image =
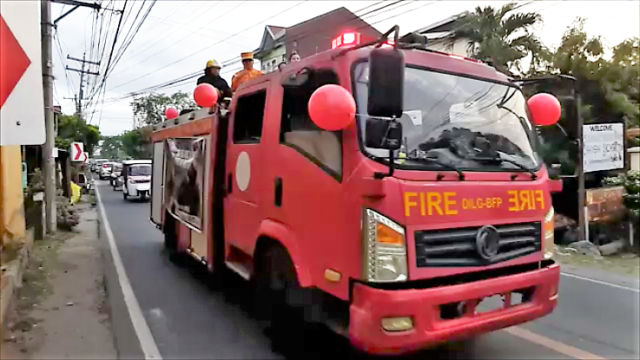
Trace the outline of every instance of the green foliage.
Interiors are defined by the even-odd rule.
[[[123,151],[123,148],[121,140],[121,136],[108,136],[103,138],[102,146],[101,144],[100,149],[100,153],[102,158],[111,159],[117,159],[121,156],[121,151]]]
[[[474,58],[491,63],[499,70],[510,75],[509,69],[515,69],[522,73],[521,66],[521,61],[529,55],[532,59],[532,64],[537,64],[541,55],[545,50],[537,36],[532,31],[532,27],[542,21],[541,16],[536,13],[512,13],[518,5],[514,2],[506,4],[499,9],[489,6],[482,8],[477,6],[474,12],[466,12],[456,20],[453,32],[451,36],[452,40],[461,39],[468,39],[468,48],[473,54]]]
[[[188,93],[178,92],[171,95],[159,94],[153,93],[140,97],[135,98],[131,103],[133,110],[136,123],[139,126],[153,125],[164,121],[164,112],[167,107],[174,107],[179,111],[186,109],[196,109],[197,106]]]
[[[640,172],[631,170],[626,173],[626,174],[604,179],[603,184],[611,186],[624,186],[625,190],[624,201],[624,206],[628,209],[633,221],[637,222],[640,218]]]
[[[100,133],[97,126],[86,124],[86,122],[74,115],[60,115],[58,122],[58,133],[55,142],[56,147],[63,149],[69,149],[72,142],[80,142],[84,143],[84,150],[91,156],[95,147],[100,142]]]
[[[119,137],[124,151],[128,156],[137,159],[151,159],[150,137],[152,130],[149,126],[144,128],[140,128],[125,132]]]
[[[613,56],[609,60],[605,55],[604,47],[599,37],[589,37],[584,30],[584,23],[583,19],[578,19],[563,35],[560,46],[552,53],[548,67],[552,73],[570,74],[577,77],[580,95],[585,106],[583,114],[585,123],[617,122],[625,122],[628,126],[640,123],[639,95],[640,78],[638,38],[629,39],[624,41],[613,48]]]

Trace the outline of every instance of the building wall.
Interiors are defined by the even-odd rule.
[[[264,73],[268,73],[277,70],[278,66],[281,62],[286,61],[286,46],[280,46],[263,55],[262,54],[258,60],[260,60],[261,69]]]
[[[463,39],[459,39],[452,43],[448,40],[433,40],[428,43],[427,47],[430,49],[466,57],[470,57],[471,54],[468,50],[468,44],[467,40]]]
[[[24,239],[26,233],[24,213],[22,182],[22,167],[21,146],[2,146],[0,149],[0,243],[3,244],[10,240]]]

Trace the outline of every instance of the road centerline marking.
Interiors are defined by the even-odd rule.
[[[95,191],[100,212],[101,219],[104,225],[111,253],[126,306],[133,326],[144,356],[148,360],[162,360],[162,358],[152,334],[143,314],[130,282],[127,275],[115,241],[114,235],[110,226],[97,184],[95,185]]]
[[[599,356],[577,348],[535,333],[520,327],[511,327],[503,330],[506,332],[517,337],[539,345],[563,355],[576,359],[583,360],[607,360],[606,358]]]

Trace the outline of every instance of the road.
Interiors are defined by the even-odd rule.
[[[247,287],[241,280],[233,281],[224,292],[207,287],[206,277],[170,262],[163,250],[161,233],[149,220],[150,203],[146,202],[124,202],[122,194],[99,182],[100,208],[107,219],[101,223],[101,238],[106,240],[111,235],[123,266],[119,273],[108,245],[104,247],[107,287],[112,313],[112,326],[120,358],[140,358],[156,349],[163,359],[200,358],[223,359],[264,359],[345,357],[349,349],[345,341],[327,332],[305,337],[304,343],[292,344],[286,351],[274,348],[272,339],[263,333],[247,310]],[[535,322],[489,334],[470,341],[424,352],[406,358],[481,359],[581,359],[592,358],[601,359],[640,358],[638,341],[640,310],[640,293],[629,285],[606,281],[591,281],[578,276],[562,274],[559,304],[553,314]],[[133,294],[128,294],[127,288],[133,289]],[[151,334],[144,335],[147,327]],[[356,357],[369,358],[363,354]]]

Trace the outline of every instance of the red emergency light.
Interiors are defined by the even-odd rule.
[[[343,34],[332,40],[332,49],[341,47],[357,45],[361,43],[361,33],[348,32]],[[382,47],[394,47],[394,42],[390,40],[386,40],[382,45]]]
[[[356,45],[360,44],[360,41],[361,37],[360,33],[349,32],[343,34],[332,40],[332,47],[330,48],[334,49],[339,47]]]

